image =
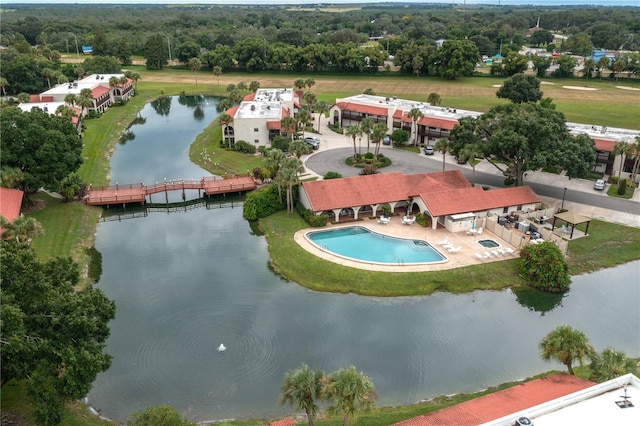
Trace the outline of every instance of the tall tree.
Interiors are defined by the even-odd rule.
[[[293,187],[299,183],[299,173],[304,172],[304,165],[298,158],[288,157],[284,161],[279,171],[280,181],[286,186],[286,195],[287,215],[290,216],[293,211],[295,206],[293,194]]]
[[[12,379],[25,381],[28,392],[35,404],[35,417],[38,424],[56,425],[61,421],[64,402],[81,399],[88,393],[97,374],[108,369],[112,358],[104,352],[106,340],[109,334],[108,322],[114,318],[115,306],[99,289],[91,287],[81,290],[76,289],[80,277],[78,265],[69,258],[56,258],[41,264],[32,249],[28,245],[2,241],[0,253],[1,310],[3,325],[0,331],[2,386]]]
[[[408,112],[407,116],[412,120],[412,129],[414,144],[412,145],[417,146],[418,133],[417,128],[417,121],[422,118],[424,117],[424,115],[420,110],[419,108],[413,108]]]
[[[448,152],[449,146],[449,140],[446,138],[441,138],[436,141],[436,142],[434,146],[434,150],[442,153],[443,162],[443,166],[442,170],[443,172],[445,171],[446,161],[446,153]]]
[[[296,132],[297,122],[297,120],[293,117],[289,115],[284,117],[280,120],[281,132],[283,131],[289,135],[292,141],[294,138],[294,136]]]
[[[168,52],[168,47],[165,43],[164,37],[160,34],[154,34],[148,38],[144,45],[144,55],[146,59],[146,68],[149,70],[161,70],[168,62],[169,53]]]
[[[311,370],[306,364],[302,364],[299,368],[287,371],[281,386],[281,392],[279,398],[280,404],[287,404],[296,407],[296,409],[305,411],[309,426],[313,426],[315,417],[319,408],[317,402],[321,399],[323,383],[325,379],[325,373],[319,370]]]
[[[318,133],[320,133],[321,118],[327,113],[329,109],[329,105],[324,101],[317,101],[314,106],[314,110],[318,115]]]
[[[573,156],[572,151],[576,150],[576,144],[581,144],[580,150],[587,153],[593,150],[593,142],[588,138],[575,138],[568,132],[563,113],[531,103],[516,104],[511,103],[492,107],[490,111],[477,118],[468,117],[461,119],[458,125],[452,130],[450,152],[456,154],[468,144],[476,143],[486,159],[506,176],[514,178],[517,186],[522,186],[525,172],[549,165],[557,165],[578,175],[591,166],[595,158],[595,154],[582,159]],[[570,163],[576,161],[582,162],[586,165],[582,167]]]
[[[503,75],[508,76],[512,76],[521,73],[525,72],[528,68],[528,57],[513,51],[510,51],[502,61],[502,67]]]
[[[360,122],[360,128],[363,134],[365,134],[367,138],[367,152],[371,151],[370,150],[370,137],[373,130],[373,127],[375,123],[372,118],[368,117],[364,117]]]
[[[371,133],[371,137],[374,142],[375,146],[375,156],[378,157],[380,148],[382,144],[381,142],[387,134],[388,130],[387,124],[383,122],[379,122],[374,125]]]
[[[306,108],[301,108],[296,115],[295,118],[297,120],[299,129],[303,130],[302,131],[302,137],[304,138],[306,128],[311,119],[311,116],[309,112]]]
[[[631,152],[631,146],[625,141],[618,141],[614,147],[613,152],[614,157],[620,155],[619,170],[617,175],[619,180],[621,179],[621,175],[626,158],[626,156]]]
[[[213,66],[212,71],[213,69],[213,73],[216,77],[217,81],[217,85],[219,86],[219,78],[222,73],[222,67],[218,66]]]
[[[427,97],[427,102],[431,105],[438,106],[442,103],[442,99],[440,95],[439,94],[435,92],[431,92]]]
[[[509,99],[512,103],[531,102],[538,102],[542,97],[543,93],[540,89],[540,80],[534,76],[520,73],[512,76],[506,79],[496,93],[497,97]]]
[[[24,174],[24,180],[21,189],[28,193],[43,187],[57,190],[59,182],[70,173],[76,171],[82,163],[82,142],[75,127],[69,120],[46,113],[37,108],[29,112],[23,112],[17,108],[5,109],[0,117],[2,136],[0,143],[3,166],[19,168]]]
[[[441,77],[449,79],[456,79],[462,76],[470,76],[474,73],[475,66],[481,59],[477,46],[471,41],[467,40],[447,40],[437,52],[436,57],[438,72]]]
[[[575,360],[582,364],[586,358],[592,358],[595,353],[594,348],[589,344],[589,340],[584,333],[567,325],[563,325],[557,327],[544,337],[539,344],[540,353],[543,360],[548,361],[555,360],[566,366],[570,375],[575,375],[572,365]]]
[[[353,142],[354,152],[354,158],[358,157],[357,156],[357,152],[356,139],[362,135],[362,131],[359,125],[351,125],[349,126],[348,126],[345,132],[345,136],[352,138]]]
[[[355,367],[353,366],[347,368],[341,369],[329,375],[326,385],[323,392],[325,397],[329,402],[328,412],[331,414],[343,414],[343,426],[348,426],[350,417],[362,412],[367,412],[372,410],[375,406],[375,400],[377,396],[374,385],[371,379],[363,373],[357,371]]]
[[[195,82],[196,86],[198,85],[197,74],[199,70],[200,70],[202,65],[201,61],[197,57],[193,57],[188,61],[188,65],[190,69],[194,72]]]

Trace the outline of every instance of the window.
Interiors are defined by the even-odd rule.
[[[254,142],[255,144],[259,144],[259,139],[255,139]]]
[[[254,128],[254,132],[259,132],[259,128]]]
[[[509,213],[508,212],[508,207],[504,207],[503,210],[503,214]]]

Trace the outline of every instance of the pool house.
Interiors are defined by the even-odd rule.
[[[398,172],[306,182],[301,183],[300,196],[301,203],[315,214],[328,214],[333,223],[352,221],[365,217],[374,217],[394,212],[401,212],[410,215],[420,212],[431,218],[432,229],[445,228],[452,232],[460,232],[482,225],[485,218],[491,215],[502,216],[518,211],[534,211],[542,201],[529,186],[485,190],[480,187],[473,187],[458,169],[453,171],[425,173],[408,175]]]

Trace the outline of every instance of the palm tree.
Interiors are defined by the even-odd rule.
[[[386,123],[382,122],[375,124],[372,129],[371,136],[373,140],[376,147],[375,154],[376,158],[378,157],[382,139],[387,135],[388,129]]]
[[[442,152],[443,160],[443,173],[445,170],[445,164],[446,154],[448,150],[450,142],[447,138],[441,138],[436,141],[436,142],[434,146],[434,150],[440,152]]]
[[[441,97],[438,93],[434,92],[433,92],[429,94],[427,98],[427,102],[431,105],[435,105],[436,106],[440,105],[442,101]]]
[[[351,367],[339,370],[331,374],[325,382],[323,394],[330,404],[327,410],[332,415],[343,413],[343,426],[348,426],[349,422],[349,416],[354,415],[360,412],[367,412],[372,410],[375,406],[375,400],[377,396],[372,380],[367,376],[362,373],[357,372],[356,367],[352,366]]]
[[[318,115],[318,133],[320,133],[320,126],[321,118],[325,115],[329,108],[327,102],[323,101],[317,101],[314,106],[314,110]]]
[[[191,58],[188,62],[188,65],[191,70],[194,71],[195,81],[196,87],[198,84],[197,77],[197,73],[201,68],[202,64],[199,58],[193,57],[195,58]]]
[[[141,79],[141,75],[140,74],[136,72],[126,71],[125,74],[125,76],[133,80],[134,82],[134,90],[137,90],[137,81]]]
[[[613,153],[614,157],[620,155],[620,162],[618,176],[618,185],[620,182],[622,169],[627,155],[630,153],[630,145],[625,141],[619,141],[614,147]]]
[[[471,143],[466,145],[462,150],[462,152],[458,155],[461,155],[468,159],[468,163],[472,166],[472,173],[475,179],[475,167],[479,162],[478,157],[482,157],[483,154],[479,146],[476,144]]]
[[[40,223],[32,217],[27,217],[22,214],[9,223],[5,220],[3,227],[3,231],[2,238],[15,238],[18,243],[31,243],[34,238],[43,234],[43,229]]]
[[[357,125],[351,125],[346,129],[345,134],[346,136],[352,138],[353,142],[354,152],[354,158],[358,157],[357,156],[356,142],[356,138],[361,136],[362,132],[361,128]]]
[[[249,90],[254,93],[260,88],[260,83],[257,81],[254,80],[250,82],[249,86]]]
[[[72,118],[75,114],[74,110],[73,110],[65,105],[60,105],[56,110],[56,115],[66,119],[71,120]]]
[[[592,358],[595,352],[594,348],[590,345],[587,336],[582,332],[567,325],[563,325],[556,328],[543,338],[539,345],[539,347],[542,359],[546,361],[555,360],[559,361],[567,367],[569,374],[575,375],[572,366],[574,360],[578,360],[581,366],[585,358]]]
[[[299,90],[303,90],[306,85],[305,80],[303,79],[296,79],[293,84],[294,88],[295,89],[299,91]]]
[[[370,134],[373,129],[374,123],[373,119],[369,117],[365,117],[365,118],[361,120],[360,125],[363,135],[364,133],[367,137],[367,152],[369,152],[370,148]]]
[[[272,149],[266,152],[265,161],[265,166],[271,170],[271,176],[273,176],[276,181],[278,190],[279,199],[281,202],[281,188],[280,175],[279,171],[286,158],[283,152],[279,149]]]
[[[286,194],[287,214],[289,218],[294,209],[293,190],[293,186],[299,184],[299,179],[298,174],[304,171],[304,164],[298,159],[293,157],[289,157],[284,160],[283,166],[280,169],[281,182],[286,186]]]
[[[23,92],[22,92],[17,95],[17,98],[20,103],[28,103],[30,99],[30,97],[29,93]]]
[[[218,66],[214,66],[213,68],[213,72],[217,79],[217,84],[219,87],[219,77],[222,73],[222,67]]]
[[[412,121],[412,129],[414,136],[414,146],[418,145],[417,144],[417,121],[425,116],[424,115],[418,108],[412,108],[407,115]]]
[[[315,85],[315,79],[311,78],[308,78],[304,80],[304,84],[308,89],[312,89],[310,88]]]
[[[589,380],[597,382],[604,382],[629,373],[636,374],[637,370],[636,362],[632,359],[627,357],[625,353],[621,351],[616,351],[615,349],[608,347],[599,354],[596,354],[593,358],[591,366],[590,365],[591,373]]]
[[[309,111],[313,111],[313,105],[317,102],[317,98],[316,95],[311,92],[306,92],[303,96],[303,101],[307,106],[307,110]]]
[[[50,68],[42,68],[41,73],[42,77],[46,79],[48,87],[49,88],[51,88],[51,78],[55,76],[56,71]]]
[[[301,128],[302,132],[302,137],[304,138],[305,131],[307,123],[309,122],[311,117],[309,112],[307,109],[303,108],[301,109],[300,109],[295,117],[298,123],[299,128]]]
[[[290,116],[285,116],[280,120],[281,131],[283,131],[290,135],[291,139],[292,140],[293,140],[297,124],[297,120],[294,117]]]
[[[223,141],[226,145],[227,142],[226,133],[226,128],[229,124],[233,122],[233,117],[230,115],[226,113],[222,113],[219,117],[219,121],[222,128],[223,140]]]
[[[587,58],[584,62],[583,68],[583,72],[584,76],[588,79],[590,78],[593,71],[596,67],[596,62],[591,58]]]
[[[65,103],[70,105],[73,107],[75,106],[78,100],[78,98],[75,94],[69,93],[64,97],[64,101]]]
[[[306,364],[302,364],[299,368],[287,371],[283,382],[281,386],[281,393],[279,397],[279,403],[295,406],[297,410],[304,410],[306,414],[309,426],[313,426],[314,422],[314,418],[319,408],[315,401],[321,398],[323,378],[325,373],[319,370],[313,371]]]
[[[303,155],[311,153],[312,149],[310,145],[306,143],[302,140],[295,140],[290,143],[288,148],[289,152],[293,154],[298,160]]]
[[[632,168],[631,181],[634,182],[636,178],[640,164],[640,136],[637,136],[632,144],[630,149],[635,158],[634,159],[634,163]]]
[[[84,76],[85,72],[84,68],[78,66],[74,68],[74,74],[78,77],[76,78],[80,79]]]

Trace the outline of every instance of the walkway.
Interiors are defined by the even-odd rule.
[[[194,190],[203,191],[206,196],[236,192],[240,193],[256,189],[257,185],[251,176],[236,176],[228,178],[210,176],[197,180],[178,180],[166,181],[147,186],[143,183],[133,184],[120,184],[91,188],[86,199],[87,205],[109,205],[135,203],[145,203],[147,195],[151,203],[151,195],[162,192],[175,191],[182,191],[184,196],[185,190]],[[167,198],[164,199],[168,202]]]

